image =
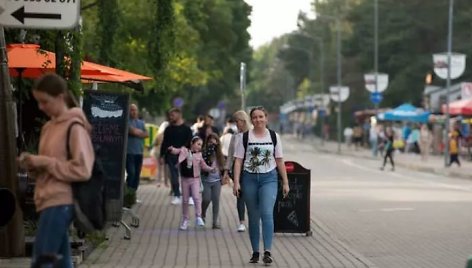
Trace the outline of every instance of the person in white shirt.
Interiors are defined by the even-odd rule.
[[[250,126],[249,117],[245,111],[241,110],[234,113],[233,116],[234,121],[235,121],[238,132],[231,137],[230,144],[228,149],[228,153],[225,165],[224,179],[227,180],[231,177],[230,171],[232,171],[234,163],[234,154],[236,143],[236,141],[241,134],[249,130]],[[239,232],[243,232],[246,230],[245,221],[245,203],[242,196],[237,196],[237,208],[239,220],[237,231]]]
[[[224,130],[223,134],[220,138],[220,144],[221,142],[223,156],[227,159],[231,140],[234,133],[233,129],[228,127],[227,126]]]
[[[283,157],[281,141],[279,135],[275,133],[275,141],[272,137],[270,131],[267,127],[267,112],[262,106],[253,108],[250,112],[250,117],[254,128],[248,131],[247,145],[244,144],[244,134],[238,136],[235,153],[233,193],[237,196],[242,195],[247,207],[249,220],[249,234],[253,252],[249,263],[257,263],[259,259],[260,225],[262,220],[262,228],[264,248],[263,263],[268,265],[273,262],[271,251],[274,229],[273,212],[277,194],[278,183],[277,182],[277,169],[282,179],[282,192],[285,198],[289,191],[289,185]]]

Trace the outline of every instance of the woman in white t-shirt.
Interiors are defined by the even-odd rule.
[[[277,194],[277,169],[282,178],[283,193],[284,197],[288,194],[289,190],[288,180],[283,158],[282,147],[280,137],[276,133],[276,145],[274,146],[270,132],[267,128],[267,111],[262,107],[255,107],[250,112],[250,118],[254,128],[248,131],[248,140],[245,148],[243,135],[238,135],[238,138],[234,155],[235,159],[234,168],[234,182],[233,191],[236,196],[242,195],[247,207],[249,222],[249,234],[253,253],[249,263],[257,263],[259,259],[260,225],[262,220],[262,228],[264,248],[263,263],[270,264],[273,262],[271,254],[272,241],[274,228],[273,215],[273,211]]]

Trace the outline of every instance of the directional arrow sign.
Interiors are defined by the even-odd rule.
[[[61,20],[61,14],[43,13],[26,13],[24,7],[21,7],[21,8],[11,14],[14,17],[23,24],[24,24],[25,17],[26,18],[47,19],[56,20]]]
[[[0,25],[8,27],[23,28],[48,29],[66,29],[75,27],[77,25],[80,15],[80,0],[37,0],[35,1],[0,1]]]

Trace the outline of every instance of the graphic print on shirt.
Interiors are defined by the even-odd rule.
[[[261,167],[270,165],[270,161],[273,154],[274,147],[272,142],[261,143],[249,142],[248,145],[248,152],[249,156],[248,158],[249,166],[246,167],[253,173],[260,173]]]

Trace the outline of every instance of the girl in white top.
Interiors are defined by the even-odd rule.
[[[247,206],[249,221],[249,234],[253,252],[250,263],[257,263],[259,259],[260,225],[262,220],[262,228],[264,248],[263,262],[267,265],[273,263],[271,252],[272,241],[274,228],[273,215],[273,211],[277,194],[277,169],[282,179],[282,188],[284,197],[288,194],[289,188],[287,175],[283,158],[282,143],[278,134],[276,134],[276,143],[275,147],[269,131],[267,128],[267,113],[263,107],[255,107],[250,112],[250,117],[254,128],[248,132],[248,143],[245,150],[243,135],[238,135],[235,153],[234,174],[234,181],[233,192],[237,197],[241,194]]]

